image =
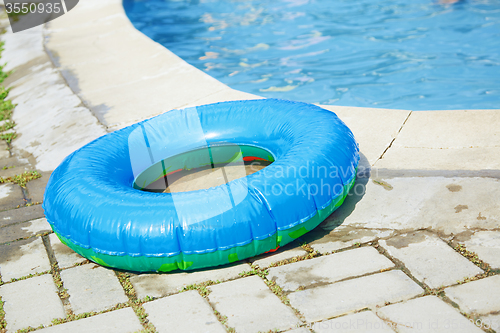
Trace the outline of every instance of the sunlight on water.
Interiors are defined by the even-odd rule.
[[[233,88],[262,96],[288,99],[323,104],[420,110],[457,109],[500,109],[500,0],[460,1],[450,4],[436,2],[432,0],[395,1],[385,0],[337,1],[303,0],[124,0],[125,9],[133,24],[141,31],[190,63]]]

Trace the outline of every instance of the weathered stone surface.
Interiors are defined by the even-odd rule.
[[[252,276],[245,278],[236,280],[215,285],[210,287],[212,291],[209,295],[209,299],[214,308],[222,314],[228,317],[228,325],[235,328],[237,332],[246,333],[256,333],[260,331],[268,331],[273,329],[284,330],[296,327],[299,321],[290,308],[283,304],[278,297],[271,292],[262,279],[257,276]]]
[[[461,310],[467,313],[482,314],[488,314],[492,312],[500,311],[500,275],[495,275],[479,280],[448,288],[445,289],[445,294],[452,300],[459,305]]]
[[[496,332],[500,332],[500,312],[499,314],[487,315],[482,317],[475,320],[474,323],[477,327],[488,329],[492,329]]]
[[[86,261],[87,259],[81,256],[62,243],[59,239],[56,234],[49,235],[50,243],[59,266],[62,269],[67,268]]]
[[[276,252],[264,254],[251,259],[253,265],[257,265],[262,268],[268,268],[271,264],[276,263],[280,261],[291,259],[295,257],[307,255],[307,251],[306,251],[296,244],[294,242],[293,244],[289,244],[284,247],[280,248]]]
[[[307,235],[303,238],[307,239],[315,239],[310,242],[310,246],[315,250],[323,254],[330,253],[342,249],[353,246],[357,243],[361,244],[371,242],[381,238],[390,237],[395,232],[392,230],[387,230],[369,229],[361,228],[359,229],[348,226],[340,226],[332,230],[327,225],[327,221],[312,232],[311,235]]]
[[[92,0],[78,3],[79,8],[51,22],[46,32],[50,37],[46,45],[50,52],[58,55],[58,65],[65,75],[67,80],[74,83],[72,87],[92,109],[102,123],[114,129],[161,113],[174,108],[180,108],[224,90],[227,86],[185,62],[165,48],[151,40],[134,28],[127,19],[120,1],[107,1]],[[90,37],[88,22],[92,22],[92,33],[101,37],[90,42],[82,38],[82,34],[86,37]],[[136,93],[140,89],[142,98],[137,98]]]
[[[423,292],[421,288],[401,271],[395,270],[344,281],[324,286],[294,292],[289,295],[291,305],[304,315],[307,321],[312,322],[329,318],[368,307],[372,307],[390,302],[395,302],[411,298]]]
[[[0,213],[0,228],[7,225],[36,219],[44,217],[44,213],[43,209],[41,205],[32,205],[34,206],[22,207],[17,209],[13,209],[1,212]]]
[[[495,110],[453,110],[436,112],[428,111],[413,112],[407,121],[389,150],[385,154],[383,159],[375,164],[379,168],[449,170],[481,170],[490,169],[497,170],[500,163],[500,136],[494,125],[498,123],[500,115]]]
[[[199,295],[198,291],[189,291],[143,304],[147,313],[149,314],[148,319],[156,328],[159,333],[177,332],[196,333],[201,332],[212,333],[225,333],[226,331],[222,324],[218,321],[212,309],[205,299]]]
[[[309,333],[311,332],[307,329],[302,327],[301,328],[297,328],[289,331],[285,331],[288,333]]]
[[[10,244],[2,245],[0,247],[0,271],[1,277],[4,282],[7,282],[14,278],[19,278],[33,274],[44,272],[51,269],[50,262],[41,238],[37,237],[26,240],[17,241]]]
[[[129,301],[123,290],[116,276],[113,271],[93,264],[88,264],[64,270],[60,274],[65,288],[67,288],[70,296],[69,300],[75,314],[77,314],[94,311],[101,311],[110,308],[119,303],[123,303]]]
[[[355,228],[407,230],[432,229],[448,234],[456,234],[473,228],[488,229],[500,228],[500,201],[495,199],[500,196],[500,179],[474,177],[466,178],[424,177],[401,177],[399,178],[371,179],[366,183],[365,191],[360,196],[347,198],[343,205],[330,216],[322,226],[327,230],[332,229],[341,225]]]
[[[4,178],[13,177],[16,175],[24,174],[23,173],[30,170],[29,166],[21,165],[16,165],[5,169],[1,168],[0,171],[0,177]],[[0,142],[4,142],[3,140]]]
[[[8,150],[8,146],[6,142],[3,140],[1,140],[0,143],[0,157],[1,159],[5,159],[10,157],[10,151]]]
[[[20,329],[27,328],[28,326],[37,327],[40,325],[49,325],[53,319],[65,317],[65,313],[62,303],[57,294],[57,290],[51,275],[43,275],[12,283],[6,284],[0,287],[0,295],[4,303],[5,319],[7,323],[7,331],[14,332]]]
[[[422,232],[414,232],[389,239],[380,241],[379,244],[386,249],[390,255],[402,261],[415,278],[433,288],[437,288],[454,284],[468,277],[474,276],[483,272],[481,269],[455,251],[447,244],[438,237],[429,233],[421,231]]]
[[[319,333],[363,333],[380,332],[384,333],[395,332],[384,321],[379,318],[371,311],[364,311],[358,313],[344,316],[330,320],[315,323],[311,325],[314,332]]]
[[[457,333],[461,332],[466,333],[483,332],[455,309],[435,296],[428,296],[408,301],[404,303],[395,304],[384,307],[376,312],[389,323],[398,332],[444,332]]]
[[[0,211],[12,209],[16,208],[17,206],[24,205],[25,201],[24,202],[24,197],[20,186],[15,184],[7,183],[3,183],[5,184],[0,184]]]
[[[49,224],[45,218],[38,219],[21,223],[8,225],[0,229],[0,244],[13,241],[15,240],[33,236],[47,232],[51,232],[52,230]]]
[[[176,273],[156,274],[143,274],[129,278],[138,296],[141,299],[147,296],[156,297],[160,297],[178,292],[188,285],[204,282],[211,280],[215,282],[218,281],[225,281],[239,277],[239,273],[251,270],[251,267],[247,264],[237,264],[239,265],[234,265],[186,273],[174,272]]]
[[[470,239],[464,242],[465,247],[470,251],[474,252],[478,255],[480,259],[489,264],[494,269],[500,269],[500,231],[478,231],[473,234]]]
[[[375,163],[389,146],[398,133],[403,124],[412,111],[405,110],[395,110],[338,106],[320,105],[324,108],[335,112],[339,117],[351,130],[360,146],[360,150],[366,156],[371,166]]]
[[[34,180],[31,181],[27,183],[28,198],[31,199],[33,203],[39,203],[43,202],[43,198],[46,186],[51,174],[51,172],[42,172],[42,177],[38,179]]]
[[[275,280],[280,287],[285,291],[293,291],[300,287],[308,287],[316,285],[323,285],[327,283],[331,283],[348,278],[391,268],[395,265],[375,249],[371,247],[365,247],[303,261],[269,269],[268,279]]]
[[[131,308],[125,308],[78,320],[50,327],[37,331],[41,333],[65,333],[69,332],[74,333],[86,333],[90,332],[95,333],[129,333],[141,331],[143,328],[134,312]]]

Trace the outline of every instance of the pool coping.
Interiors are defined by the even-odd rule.
[[[77,134],[73,130],[39,140],[47,129],[38,124],[45,122],[44,116],[26,118],[27,113],[15,117],[20,138],[14,141],[15,149],[35,155],[35,163],[42,170],[53,170],[68,153],[103,134],[173,109],[225,101],[263,98],[258,96],[232,89],[186,62],[161,45],[155,42],[134,28],[124,11],[121,0],[85,0],[69,13],[41,27],[15,34],[17,40],[24,38],[26,44],[15,45],[13,36],[5,36],[8,68],[31,75],[40,69],[40,58],[44,58],[46,70],[48,66],[45,58],[50,58],[52,74],[61,76],[71,91],[65,90],[65,99],[78,97],[80,103],[64,113],[86,118]],[[331,106],[322,105],[326,109],[333,111],[351,128],[360,146],[362,157],[362,166],[408,176],[426,172],[435,175],[500,176],[500,136],[495,129],[500,120],[500,110],[472,110],[420,111]],[[22,77],[10,83],[18,108],[22,110],[27,102],[17,97],[16,90],[27,81]],[[43,44],[30,51],[38,56],[22,60],[19,55],[26,52],[25,46],[28,41]],[[73,138],[72,143],[60,148],[60,136],[68,134]],[[73,124],[68,121],[57,126],[64,129]],[[29,135],[36,123],[40,133]],[[51,162],[43,161],[49,155]]]

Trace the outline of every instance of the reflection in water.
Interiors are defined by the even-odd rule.
[[[291,99],[317,103],[371,107],[399,108],[416,110],[429,109],[497,108],[500,100],[500,0],[467,1],[433,0],[362,0],[353,2],[349,0],[278,0],[274,1],[254,0],[124,0],[125,10],[136,27],[189,62],[233,88],[264,96]]]

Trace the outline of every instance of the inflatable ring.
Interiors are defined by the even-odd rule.
[[[68,156],[52,174],[46,188],[43,206],[48,221],[62,242],[81,255],[101,265],[140,272],[153,271],[189,270],[230,263],[277,249],[313,229],[340,206],[354,182],[359,159],[358,146],[350,130],[334,113],[310,104],[271,99],[227,102],[171,111],[100,137]],[[185,192],[160,193],[178,171],[200,168],[227,168],[224,177],[256,160],[269,165],[263,169],[245,177],[234,177],[215,187]]]

